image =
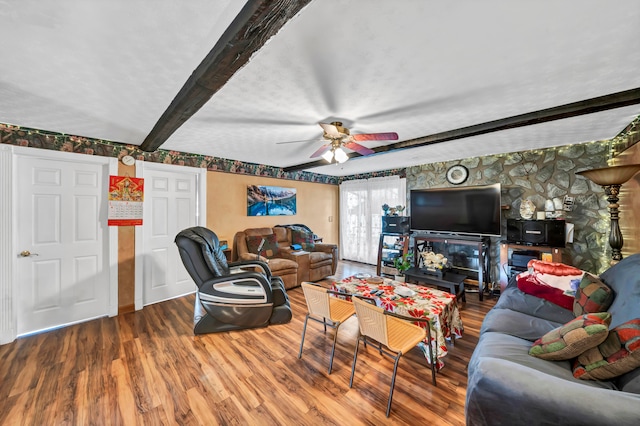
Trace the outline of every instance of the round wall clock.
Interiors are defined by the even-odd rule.
[[[122,163],[128,166],[135,164],[135,158],[131,156],[127,155],[121,158]]]
[[[469,173],[468,169],[464,166],[460,165],[454,165],[447,170],[446,176],[447,180],[452,184],[456,185],[461,184],[467,180]]]

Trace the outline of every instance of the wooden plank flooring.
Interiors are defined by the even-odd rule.
[[[477,341],[479,328],[486,312],[496,303],[490,296],[480,303],[477,294],[467,294],[467,302],[460,307],[465,331],[444,360],[446,365],[438,375],[438,387],[431,385],[430,371],[420,351],[416,348],[400,360],[390,419],[384,417],[393,361],[370,348],[360,351],[353,389],[348,387],[358,321],[352,317],[340,329],[332,375],[327,374],[333,329],[323,335],[320,324],[309,322],[302,360],[297,359],[306,306],[301,288],[289,290],[294,319],[288,324],[250,330],[194,336],[192,327],[193,295],[145,307],[142,311],[92,321],[22,338],[0,347],[0,425],[173,425],[320,425],[373,425],[382,424],[411,425],[424,423],[463,426],[466,385],[466,366]],[[342,261],[335,279],[361,272],[375,272],[371,266]]]

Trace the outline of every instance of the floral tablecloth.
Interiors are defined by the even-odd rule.
[[[349,277],[333,283],[334,290],[352,294],[375,298],[378,305],[389,311],[402,315],[418,318],[428,318],[430,321],[416,321],[415,324],[425,328],[429,325],[431,334],[431,342],[425,341],[419,345],[429,362],[428,349],[425,345],[430,343],[438,360],[436,368],[441,369],[444,365],[442,359],[448,352],[446,339],[461,338],[463,329],[455,295],[450,293],[423,286],[395,281],[385,278],[383,283],[369,283],[366,278]],[[407,287],[416,293],[411,296],[405,297],[395,292],[396,287]],[[375,296],[370,293],[379,291],[379,289],[385,292],[379,296]]]

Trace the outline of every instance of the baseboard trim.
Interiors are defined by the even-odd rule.
[[[118,315],[124,314],[132,312],[135,312],[135,304],[130,304],[126,305],[120,306],[118,308]]]

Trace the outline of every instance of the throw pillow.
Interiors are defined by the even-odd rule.
[[[304,230],[298,229],[292,229],[292,244],[300,244],[304,250],[309,251],[313,251],[315,245],[312,234]]]
[[[620,325],[611,330],[604,342],[593,348],[589,349],[579,356],[574,364],[573,373],[574,377],[581,379],[594,380],[609,380],[640,367],[640,318],[636,318]]]
[[[527,267],[531,270],[536,272],[558,276],[562,276],[581,275],[582,271],[579,269],[572,266],[560,263],[549,262],[533,259],[528,262]]]
[[[563,290],[555,287],[550,286],[540,281],[535,275],[528,272],[523,272],[517,276],[517,287],[524,293],[535,296],[539,298],[544,299],[561,307],[570,311],[571,311],[573,307],[574,297],[565,294]]]
[[[278,250],[277,238],[275,234],[267,234],[269,235],[255,236],[247,236],[247,247],[249,251],[254,254],[258,254],[267,258],[273,258],[277,254]],[[258,250],[261,244],[262,244],[261,250]],[[264,244],[261,243],[264,241]]]
[[[529,272],[536,276],[539,281],[552,287],[558,288],[570,296],[574,296],[577,287],[585,272],[572,266],[560,263],[548,262],[532,259],[528,264]]]
[[[534,342],[534,343],[528,354],[542,359],[558,361],[574,358],[591,348],[595,347],[604,341],[609,333],[608,328],[611,321],[611,315],[606,312],[583,315],[549,332]]]
[[[587,272],[582,279],[576,291],[575,298],[573,305],[573,313],[577,317],[586,313],[599,312],[603,312],[607,310],[613,301],[614,294],[612,290],[597,277]]]

